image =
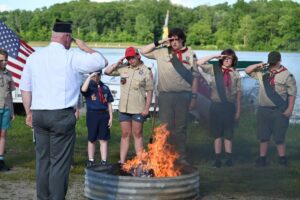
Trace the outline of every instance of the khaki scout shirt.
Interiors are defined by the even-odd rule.
[[[287,95],[295,96],[295,98],[297,94],[297,90],[296,81],[293,75],[287,70],[285,70],[275,75],[275,80],[274,78],[275,86],[275,91],[280,95],[283,100],[287,100]],[[248,75],[258,80],[259,84],[259,86],[258,105],[263,106],[275,106],[275,105],[268,97],[265,90],[263,82],[263,72],[257,70]]]
[[[15,90],[15,86],[11,75],[7,70],[0,70],[0,109],[7,108],[9,109],[13,109],[12,91]]]
[[[157,60],[158,70],[158,91],[163,92],[174,92],[191,91],[191,85],[183,79],[181,75],[176,71],[170,60],[172,55],[170,55],[167,47],[162,47],[154,49],[152,52],[143,55],[148,58]],[[195,54],[194,53],[194,52],[189,49],[187,51],[182,54],[183,61],[190,63],[190,64],[183,63],[183,64],[187,69],[192,71],[194,76],[196,76],[198,71],[196,63],[197,59]]]
[[[225,87],[226,97],[229,102],[235,103],[236,101],[237,93],[241,91],[241,79],[240,75],[238,71],[232,71],[234,72],[229,72],[231,79],[231,87],[229,88]],[[212,76],[210,84],[212,90],[211,91],[211,100],[215,102],[221,102],[221,100],[219,96],[216,84],[214,72],[213,67],[213,65],[208,63],[206,64],[201,65],[201,67],[203,70],[203,72],[207,73]]]
[[[126,81],[124,84],[120,83],[121,89],[121,93],[119,105],[119,111],[132,114],[136,114],[141,113],[144,109],[146,102],[146,91],[150,91],[153,90],[153,80],[151,71],[148,67],[142,64],[134,68],[130,66],[123,66],[119,67],[113,71],[112,76],[120,76],[121,79],[125,79]]]

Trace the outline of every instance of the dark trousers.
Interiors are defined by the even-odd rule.
[[[61,200],[65,199],[68,187],[68,181],[74,148],[75,140],[75,130],[76,120],[73,109],[63,109],[59,110],[33,110],[33,126],[36,138],[36,175],[37,199],[40,200]]]
[[[168,124],[167,128],[171,133],[169,138],[169,142],[174,145],[176,150],[180,153],[182,159],[185,157],[186,146],[186,142],[187,122],[189,105],[191,100],[191,92],[160,92],[158,97],[159,107],[159,116],[161,123],[166,123]]]

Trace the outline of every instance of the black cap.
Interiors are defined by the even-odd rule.
[[[72,21],[63,21],[59,19],[56,19],[56,20],[53,27],[53,31],[56,32],[71,33],[72,33]]]

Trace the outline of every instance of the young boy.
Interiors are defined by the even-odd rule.
[[[260,155],[256,161],[256,165],[263,167],[266,165],[266,159],[270,137],[273,135],[276,145],[279,158],[278,161],[280,165],[286,166],[287,164],[285,141],[285,137],[289,123],[289,119],[292,114],[297,93],[296,81],[294,77],[281,63],[281,55],[278,51],[273,51],[268,54],[268,63],[260,63],[248,66],[245,70],[246,73],[259,81],[258,109],[257,114],[257,136],[260,141]]]
[[[94,157],[95,151],[95,144],[98,139],[100,143],[100,150],[101,160],[100,165],[107,165],[108,143],[109,138],[110,140],[110,129],[112,125],[112,106],[111,104],[114,100],[108,86],[104,85],[100,80],[102,71],[92,73],[88,76],[81,88],[82,95],[86,97],[87,115],[86,120],[88,131],[88,158],[87,167],[91,167],[95,165],[95,161]]]
[[[234,135],[234,127],[235,121],[239,120],[240,116],[241,83],[241,79],[239,73],[235,69],[238,59],[233,49],[227,49],[222,51],[221,55],[215,55],[207,56],[197,61],[197,64],[202,68],[204,72],[210,74],[212,77],[210,98],[212,102],[210,108],[210,117],[209,121],[211,134],[213,135],[214,139],[214,143],[215,159],[213,167],[220,168],[222,164],[221,158],[222,146],[222,138],[223,140],[226,158],[225,165],[229,167],[233,166],[232,151],[232,142]],[[206,62],[215,58],[219,59],[219,64],[215,65],[210,64],[206,64]]]
[[[0,125],[1,129],[0,136],[0,171],[7,171],[10,169],[6,165],[4,161],[5,142],[7,130],[10,126],[10,121],[14,119],[14,114],[12,96],[12,91],[16,89],[15,88],[13,80],[11,74],[6,70],[6,66],[8,59],[8,54],[5,50],[1,49],[0,50]]]

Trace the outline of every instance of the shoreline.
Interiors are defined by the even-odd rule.
[[[148,44],[141,44],[130,42],[85,42],[89,47],[94,48],[107,48],[124,49],[130,46],[133,46],[137,48],[140,48]],[[224,49],[218,49],[216,46],[210,45],[202,47],[198,46],[187,46],[192,48],[192,50],[198,50],[217,51],[221,51]],[[33,47],[44,47],[48,45],[49,43],[49,41],[29,41],[31,42],[27,42],[27,44]],[[242,52],[267,52],[272,51],[272,49],[268,50],[255,50],[239,49],[238,47],[234,50]],[[283,50],[279,52],[286,53],[300,53],[300,52],[296,51],[287,51]],[[72,44],[71,48],[72,47],[77,47],[77,45]]]

